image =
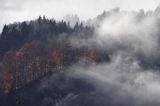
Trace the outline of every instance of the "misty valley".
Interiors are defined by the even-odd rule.
[[[36,19],[13,23],[4,25],[3,29],[0,35],[0,106],[159,106],[160,104],[160,7],[158,7],[152,11],[146,11],[142,10],[136,11],[125,11],[118,8],[106,11],[92,19],[85,21],[80,21],[77,16],[67,16],[66,19],[62,20],[49,19],[44,16],[40,16]]]

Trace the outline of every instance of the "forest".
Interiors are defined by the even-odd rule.
[[[43,77],[49,73],[53,73],[62,72],[66,70],[70,65],[77,63],[83,58],[86,64],[90,62],[97,64],[104,61],[109,61],[108,55],[102,52],[97,50],[93,47],[83,46],[77,47],[73,45],[70,41],[72,37],[84,39],[87,39],[93,35],[94,31],[94,27],[85,26],[81,23],[77,22],[72,29],[68,23],[64,21],[57,22],[53,19],[46,19],[43,15],[43,19],[41,16],[38,19],[30,21],[24,21],[24,22],[5,25],[2,32],[0,36],[0,93],[0,101],[5,101],[5,97],[11,92],[17,90],[26,85],[30,83]]]
[[[49,19],[44,16],[40,16],[36,19],[27,21],[13,23],[4,25],[2,32],[0,35],[0,106],[159,106],[160,90],[160,20],[160,9],[158,6],[156,10],[150,11],[145,11],[142,9],[138,11],[124,11],[117,8],[107,11],[106,11],[94,18],[86,21],[75,21],[73,17],[70,21],[64,20],[58,21],[53,19]],[[73,22],[76,22],[73,26]]]

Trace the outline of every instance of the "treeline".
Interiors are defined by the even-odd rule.
[[[2,59],[4,54],[4,53],[10,50],[15,50],[23,46],[23,44],[28,43],[34,40],[40,40],[44,42],[48,41],[52,39],[56,39],[61,36],[65,36],[66,37],[76,35],[92,35],[91,33],[93,32],[93,28],[85,26],[82,24],[77,23],[74,28],[71,28],[69,24],[64,21],[57,22],[53,19],[47,19],[44,17],[39,17],[39,18],[33,21],[27,21],[20,23],[16,23],[8,25],[5,25],[2,32],[0,40],[0,54]],[[84,32],[82,33],[79,32]]]

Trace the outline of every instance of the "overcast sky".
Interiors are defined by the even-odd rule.
[[[145,10],[152,10],[156,8],[159,5],[160,1],[158,0],[0,0],[0,18],[1,16],[0,25],[0,30],[1,30],[3,25],[6,24],[11,23],[16,21],[20,21],[32,19],[36,18],[40,15],[44,15],[49,18],[61,19],[67,14],[77,14],[82,20],[94,17],[99,14],[103,12],[104,10],[108,10],[114,8],[119,7],[123,10],[138,10],[142,8]]]

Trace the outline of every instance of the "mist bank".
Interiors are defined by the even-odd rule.
[[[150,11],[144,12],[142,9],[138,12],[132,11],[122,11],[119,9],[114,9],[110,11],[105,12],[91,22],[94,27],[94,35],[88,39],[82,39],[80,38],[76,39],[71,38],[71,42],[75,46],[86,46],[90,48],[95,48],[98,50],[105,52],[109,54],[110,61],[105,63],[99,64],[92,64],[88,66],[81,65],[79,64],[71,67],[70,70],[72,70],[70,74],[71,76],[75,76],[84,80],[91,83],[99,94],[105,98],[105,99],[101,104],[112,106],[118,105],[129,106],[127,105],[134,106],[152,105],[157,106],[160,104],[158,99],[160,95],[159,92],[160,81],[159,78],[160,72],[159,74],[160,58],[160,30],[159,32],[160,26],[159,7],[154,11]],[[98,102],[102,98],[96,98]]]

